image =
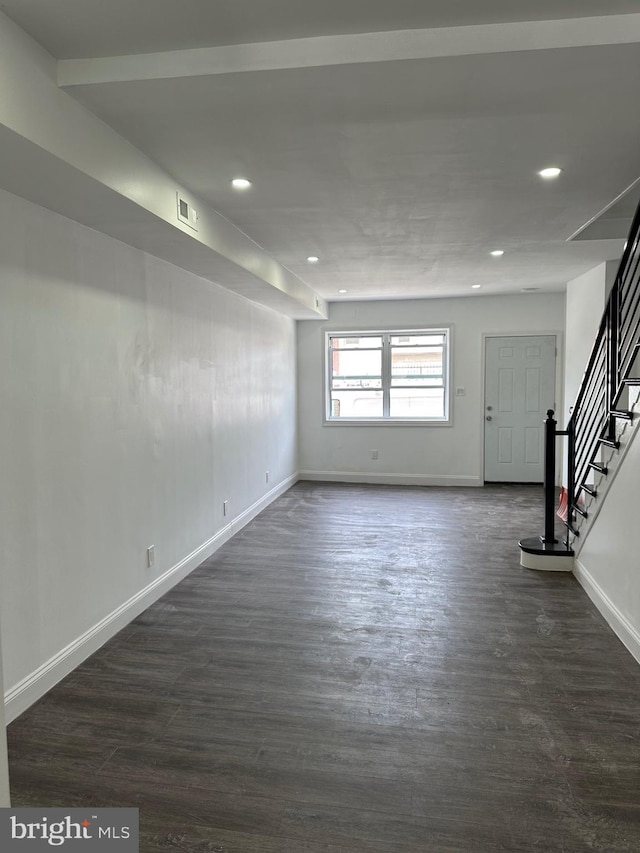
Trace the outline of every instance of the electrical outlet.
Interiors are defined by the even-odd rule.
[[[225,500],[223,503],[223,516],[227,516],[228,512],[228,500]]]
[[[371,459],[373,460],[377,460],[378,458],[378,450],[376,449],[372,449],[371,452]]]
[[[152,545],[147,548],[147,567],[152,567],[155,562],[155,547],[156,546]]]

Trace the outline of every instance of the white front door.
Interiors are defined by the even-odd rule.
[[[544,423],[548,409],[555,409],[556,336],[486,337],[485,378],[485,466],[484,481],[504,482],[542,483],[544,474]]]

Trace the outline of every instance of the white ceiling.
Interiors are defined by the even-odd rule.
[[[567,241],[640,177],[640,0],[430,0],[325,0],[321,3],[294,0],[180,0],[3,0],[0,7],[58,59],[117,57],[121,59],[60,63],[60,78],[69,93],[146,153],[191,192],[227,218],[328,300],[507,293],[533,287],[552,291],[602,261],[620,256],[631,204],[620,205],[603,232],[584,230],[577,241]],[[550,164],[565,170],[556,182],[543,182],[535,172]],[[230,188],[231,177],[249,176],[254,186],[241,195]],[[186,52],[139,58],[135,54],[178,50]],[[376,32],[385,35],[361,39],[347,34]],[[488,255],[494,247],[506,250],[502,259]],[[321,262],[312,267],[304,259],[317,254]],[[560,24],[517,24],[556,19]],[[275,47],[257,43],[289,40]]]

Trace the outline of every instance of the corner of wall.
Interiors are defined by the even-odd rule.
[[[191,553],[108,615],[5,693],[4,714],[8,723],[14,720],[139,615],[186,577],[252,520],[271,503],[293,486],[298,479],[296,472],[284,480],[234,519]],[[2,745],[0,741],[0,805],[2,805]],[[5,727],[0,725],[0,740]],[[0,724],[2,721],[3,708],[0,708]]]
[[[610,260],[605,263],[605,300],[607,300],[615,281],[620,264],[620,259],[615,260]]]
[[[593,603],[614,632],[638,663],[640,663],[640,631],[629,621],[612,600],[584,564],[579,557],[576,557],[574,567],[574,575]]]

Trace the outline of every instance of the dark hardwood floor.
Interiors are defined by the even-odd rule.
[[[232,853],[482,853],[486,851],[640,851],[640,667],[611,632],[572,575],[533,572],[520,568],[517,539],[540,531],[542,488],[493,486],[482,489],[438,489],[299,483],[159,602],[142,615],[8,728],[13,806],[139,806],[142,852]]]

